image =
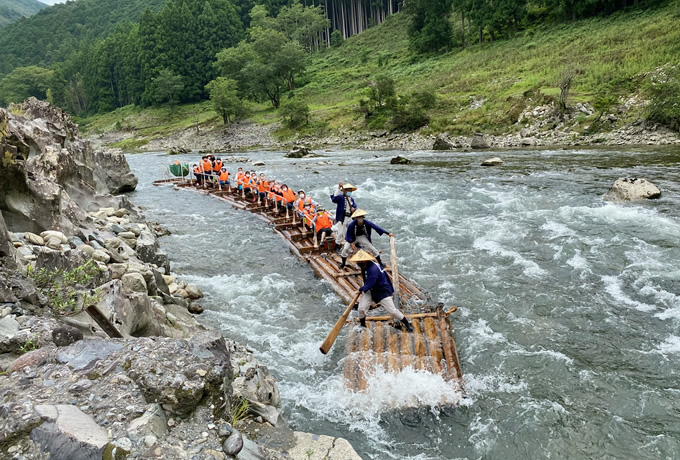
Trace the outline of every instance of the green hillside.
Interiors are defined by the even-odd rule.
[[[48,5],[46,5],[36,0],[0,0],[0,28],[1,28],[23,17],[28,17],[33,15]]]
[[[341,129],[359,130],[368,129],[356,109],[370,82],[377,74],[387,74],[395,79],[398,94],[408,94],[417,89],[432,88],[437,96],[436,106],[427,114],[432,118],[424,133],[468,134],[477,131],[502,134],[518,131],[522,126],[516,122],[520,113],[527,108],[555,102],[560,93],[559,84],[566,72],[573,72],[574,76],[569,102],[572,106],[581,102],[608,109],[634,96],[646,97],[651,76],[665,65],[680,63],[680,2],[674,1],[661,8],[621,12],[605,18],[585,19],[561,25],[542,26],[525,31],[514,38],[470,47],[428,57],[417,56],[408,49],[408,18],[401,13],[391,17],[383,24],[345,41],[341,46],[310,55],[306,75],[299,80],[295,96],[309,102],[313,121],[304,133],[323,135]],[[198,119],[206,126],[221,124],[216,115],[211,116],[209,103],[186,106],[170,119],[167,110],[128,108],[86,120],[86,129],[95,132],[109,131],[120,125],[137,132],[136,145],[142,145],[146,139],[167,135],[173,129],[190,125]],[[262,103],[251,106],[251,120],[261,123],[280,121],[280,115],[268,104]],[[620,116],[622,124],[644,115],[642,104],[633,107]],[[577,117],[577,130],[590,126],[600,113]],[[282,137],[294,134],[281,130]]]
[[[78,51],[83,43],[89,43],[112,32],[118,24],[138,21],[144,9],[158,10],[169,0],[78,0],[55,5],[44,9],[29,18],[10,24],[3,28],[0,37],[0,76],[7,74],[17,67],[36,65],[43,67],[50,67],[56,63],[64,62]]]

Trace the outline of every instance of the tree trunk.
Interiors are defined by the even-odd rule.
[[[462,46],[464,49],[466,44],[465,39],[465,17],[464,12],[461,11],[461,19],[462,29],[461,27],[462,35]]]

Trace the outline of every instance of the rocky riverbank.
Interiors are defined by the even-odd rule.
[[[545,105],[526,108],[518,117],[517,122],[508,129],[508,133],[499,135],[486,133],[478,133],[472,136],[452,136],[445,133],[437,135],[425,134],[426,129],[412,133],[396,133],[385,130],[377,131],[364,131],[341,128],[329,134],[305,136],[292,140],[316,148],[333,147],[354,148],[366,150],[461,150],[483,148],[511,148],[606,145],[627,146],[652,145],[680,145],[680,134],[660,125],[639,119],[623,121],[644,108],[645,102],[636,97],[621,103],[613,113],[600,114],[596,121],[590,122],[583,121],[596,117],[595,109],[588,104],[579,103],[564,113],[557,111],[554,105]],[[223,152],[239,151],[257,148],[279,150],[289,150],[291,142],[281,142],[274,137],[275,131],[280,127],[277,123],[262,125],[249,122],[239,122],[226,126],[211,126],[179,130],[169,136],[148,139],[142,151],[199,150]],[[134,131],[113,131],[92,137],[91,141],[101,149],[126,139],[137,139]]]
[[[171,276],[168,257],[159,246],[158,227],[147,222],[141,210],[118,193],[134,190],[137,182],[122,154],[94,150],[81,136],[68,115],[46,103],[32,99],[9,110],[0,109],[0,151],[4,154],[0,169],[0,401],[0,457],[18,459],[65,458],[264,459],[360,459],[346,440],[291,431],[281,414],[278,388],[267,368],[255,360],[252,352],[199,323],[195,315],[201,312],[199,289]]]

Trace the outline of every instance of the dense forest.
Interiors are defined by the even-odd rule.
[[[391,15],[401,11],[409,17],[409,34],[412,52],[428,55],[512,37],[523,30],[541,25],[549,27],[592,15],[607,15],[629,7],[642,8],[666,3],[649,0],[326,0],[133,0],[77,0],[45,9],[32,17],[20,20],[4,29],[0,42],[0,104],[17,101],[31,95],[48,99],[79,115],[105,112],[131,104],[141,105],[174,104],[206,100],[219,88],[236,90],[239,99],[268,100],[278,109],[282,92],[294,90],[304,72],[306,57],[332,46],[340,46],[344,39],[383,22]],[[218,77],[230,80],[212,84]]]
[[[31,16],[47,6],[47,5],[36,0],[0,0],[0,28],[1,28],[23,17]]]

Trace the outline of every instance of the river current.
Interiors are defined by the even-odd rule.
[[[605,148],[461,153],[333,151],[320,152],[324,158],[284,159],[282,152],[252,152],[247,157],[267,163],[257,170],[306,192],[331,210],[329,196],[341,179],[359,187],[353,195],[372,220],[397,236],[400,273],[415,281],[437,301],[460,307],[451,317],[465,379],[466,397],[457,409],[437,404],[452,390],[438,377],[411,371],[376,375],[367,394],[352,394],[342,388],[343,331],[327,357],[317,349],[345,307],[328,285],[316,279],[307,264],[296,259],[279,236],[260,220],[213,197],[151,185],[172,160],[195,161],[196,156],[130,155],[128,161],[141,182],[130,198],[146,209],[146,216],[173,232],[160,240],[171,259],[171,270],[206,293],[201,321],[220,329],[227,337],[249,346],[276,377],[282,396],[283,413],[294,429],[347,438],[365,459],[496,459],[589,458],[667,459],[680,458],[680,153],[679,149],[614,150]],[[601,198],[618,177],[646,177],[664,191],[661,200],[612,205]],[[399,153],[416,161],[410,166],[390,166],[389,159]],[[500,155],[505,163],[501,167],[482,168],[481,160]],[[423,409],[399,409],[400,402],[417,397]],[[373,241],[388,252],[387,236]],[[228,163],[230,171],[246,164]]]

